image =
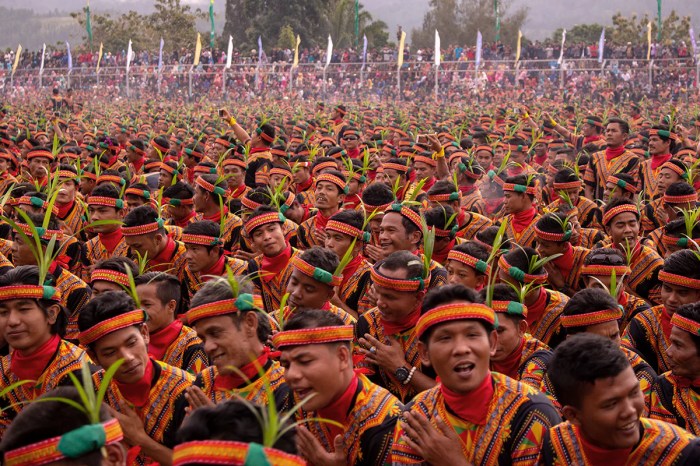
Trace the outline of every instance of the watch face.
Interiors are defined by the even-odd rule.
[[[401,367],[396,370],[395,375],[397,379],[401,382],[403,382],[409,377],[410,373],[410,371],[404,367]]]

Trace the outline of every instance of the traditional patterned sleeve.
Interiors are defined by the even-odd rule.
[[[183,391],[176,399],[173,404],[172,418],[171,418],[170,423],[163,435],[163,440],[162,444],[168,448],[173,448],[176,444],[176,435],[187,414],[188,402],[185,397],[185,392]]]
[[[65,298],[66,306],[70,314],[73,315],[80,312],[90,299],[92,293],[90,288],[83,282],[72,287],[72,288],[67,297]]]
[[[548,365],[553,353],[543,350],[534,353],[525,363],[522,371],[521,372],[519,381],[539,390],[547,370]]]
[[[297,244],[300,249],[306,249],[310,248],[311,241],[310,241],[309,237],[312,233],[311,232],[310,224],[307,220],[301,224],[297,230]],[[311,217],[310,220],[314,218],[315,217]]]
[[[650,418],[664,421],[672,424],[679,425],[676,413],[673,407],[673,386],[666,378],[667,373],[658,377],[652,388],[650,397],[647,400],[647,406]]]
[[[395,426],[390,457],[387,463],[393,466],[418,465],[423,466],[428,464],[424,462],[422,457],[409,446],[403,438],[405,432],[399,419]],[[415,401],[406,405],[406,411],[417,411],[418,409],[415,404]]]
[[[366,466],[383,465],[388,463],[392,449],[394,434],[398,419],[398,415],[393,415],[387,417],[379,426],[373,427],[364,432],[360,439],[360,449],[363,455],[356,461],[354,466]]]
[[[511,443],[511,454],[512,464],[522,466],[535,464],[543,443],[545,435],[549,428],[560,423],[561,418],[556,410],[543,394],[537,394],[532,397],[533,401],[522,406],[513,421],[511,427],[511,433],[514,437]]]
[[[544,434],[538,457],[535,463],[538,466],[555,466],[556,456],[552,443],[551,438],[551,431],[549,428]]]
[[[644,322],[646,321],[645,316],[652,311],[650,309],[639,314],[632,319],[623,334],[621,344],[625,347],[636,352],[655,370],[658,370],[654,366],[657,362],[657,357],[650,340],[650,335],[647,327]]]
[[[183,355],[182,369],[194,375],[198,374],[209,366],[209,360],[202,343],[195,343],[186,348]]]
[[[591,155],[591,158],[588,164],[584,173],[584,184],[594,189],[597,187],[596,175],[595,170],[595,157]]]

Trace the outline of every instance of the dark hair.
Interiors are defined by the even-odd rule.
[[[623,198],[614,198],[605,206],[603,214],[607,213],[616,207],[623,205],[631,205],[636,206],[633,202],[627,199]],[[637,209],[632,213],[634,213],[638,222],[640,219],[640,215]]]
[[[684,317],[693,321],[700,323],[700,303],[696,302],[681,306],[675,311],[679,316]],[[697,354],[700,354],[700,336],[695,334],[689,333],[691,339],[695,345]]]
[[[503,283],[496,283],[493,287],[492,301],[506,301],[521,302],[515,290],[507,284]],[[510,319],[518,325],[520,321],[525,320],[524,316],[504,313],[498,313],[498,319],[506,318]],[[485,302],[488,292],[488,288],[485,288],[480,291],[480,296]]]
[[[25,407],[10,424],[6,431],[0,447],[0,454],[4,455],[8,452],[59,436],[91,424],[91,420],[82,412],[67,403],[56,401],[60,398],[71,400],[79,404],[83,403],[77,388],[70,386],[61,386],[47,392]],[[103,457],[100,449],[95,449],[85,454],[71,460],[69,464],[78,464],[86,466],[101,466]],[[104,422],[113,418],[104,404],[99,409],[99,420]]]
[[[55,278],[51,273],[47,273],[43,283],[39,283],[39,268],[35,265],[19,266],[9,270],[0,276],[0,287],[6,287],[16,285],[35,285],[56,286]],[[59,307],[55,323],[50,328],[50,334],[57,334],[62,337],[65,335],[66,328],[68,321],[68,315],[66,310],[61,303],[45,299],[36,299],[37,304],[44,314],[48,317],[48,308],[53,305],[58,305]]]
[[[330,217],[330,219],[339,222],[346,224],[358,229],[362,230],[364,225],[365,217],[363,211],[357,210],[341,210],[335,214]]]
[[[308,263],[313,266],[333,274],[337,268],[339,263],[339,259],[337,255],[334,251],[320,247],[315,246],[305,251],[300,255],[300,259]]]
[[[619,125],[622,133],[627,134],[629,134],[630,129],[629,126],[628,122],[620,118],[616,117],[612,117],[607,120],[606,126],[612,123],[615,123]]]
[[[510,251],[503,256],[507,263],[512,267],[516,267],[529,274],[534,275],[544,275],[546,272],[542,266],[538,267],[534,270],[528,270],[533,257],[540,258],[536,250],[530,247],[524,247],[522,248],[517,248]]]
[[[338,161],[332,157],[316,157],[313,161],[311,167],[312,172],[318,165],[319,165],[326,162],[332,162],[337,165]],[[334,174],[338,171],[335,169]]]
[[[696,255],[695,251],[688,249],[684,249],[675,252],[670,255],[664,260],[663,271],[673,274],[693,279],[700,279],[700,260]]]
[[[535,226],[537,229],[547,233],[560,234],[565,233],[562,227],[562,222],[566,219],[565,215],[557,213],[547,213],[538,219]],[[564,243],[569,241],[567,240],[563,241],[557,241],[557,243]],[[567,228],[571,229],[570,224]]]
[[[475,238],[481,242],[488,245],[492,245],[494,244],[499,231],[499,226],[492,225],[482,229],[476,233]],[[510,249],[511,245],[510,240],[504,237],[501,246],[500,244],[500,249]]]
[[[275,127],[268,123],[264,123],[258,128],[262,134],[264,134],[270,138],[274,141],[276,134]],[[271,146],[273,142],[268,142],[265,138],[260,138],[261,142],[266,146]]]
[[[171,300],[175,300],[179,307],[181,296],[181,285],[178,278],[176,276],[162,272],[147,272],[135,278],[134,282],[135,286],[152,284],[156,286],[156,295],[163,305]],[[179,309],[175,308],[175,315],[177,315]]]
[[[146,150],[146,142],[140,139],[133,139],[129,141],[130,145],[144,151]]]
[[[209,237],[215,238],[220,236],[220,225],[210,220],[200,220],[186,225],[182,232],[185,234],[201,235]],[[206,246],[207,252],[211,252],[214,247],[220,247],[213,245]],[[219,256],[223,254],[223,248],[219,248]]]
[[[219,301],[234,299],[233,292],[229,283],[224,279],[206,281],[191,299],[190,308],[192,308]],[[265,312],[254,309],[242,312],[242,311],[229,314],[236,328],[240,330],[241,324],[247,312],[255,312],[258,320],[257,336],[260,342],[265,343],[271,334],[271,328],[270,319]],[[248,282],[239,280],[239,293],[252,293],[253,289],[252,285]]]
[[[461,252],[469,255],[485,262],[487,261],[490,255],[486,248],[477,242],[472,240],[457,245],[452,249],[455,251]],[[485,275],[480,272],[475,269],[475,273]]]
[[[618,172],[620,173],[615,173],[614,176],[620,180],[624,181],[626,183],[631,186],[637,186],[637,182],[631,174],[623,172]]]
[[[680,181],[672,183],[668,186],[666,190],[666,194],[670,196],[680,196],[693,195],[696,193],[695,188],[685,181]]]
[[[383,183],[373,182],[366,186],[362,192],[362,199],[363,203],[375,206],[379,206],[391,203],[396,200],[394,194],[390,187]]]
[[[584,395],[597,380],[611,378],[617,376],[630,366],[628,358],[622,351],[619,344],[610,339],[595,334],[583,333],[567,339],[559,345],[555,350],[547,371],[557,399],[562,406],[572,406],[577,408],[581,406]]]
[[[426,211],[424,214],[425,221],[428,227],[432,227],[443,230],[450,230],[455,227],[458,227],[456,218],[452,218],[454,214],[454,211],[451,206],[447,205],[448,206],[437,206]],[[452,232],[450,238],[454,238],[457,232],[457,228]],[[450,224],[446,223],[451,219]]]
[[[139,206],[131,210],[125,217],[122,224],[126,227],[132,227],[149,224],[156,223],[159,218],[158,212],[154,208],[147,204],[145,205]],[[156,233],[164,235],[166,232],[163,226],[160,226]]]
[[[441,305],[453,302],[482,303],[483,301],[479,293],[473,289],[464,286],[460,284],[451,284],[430,290],[422,301],[421,314],[425,314],[432,309]],[[420,339],[423,343],[427,343],[433,330],[432,328],[426,331],[421,335]],[[495,327],[489,326],[485,321],[479,320],[487,332],[495,330]]]
[[[440,180],[435,182],[432,187],[428,191],[428,195],[452,194],[458,192],[458,190],[452,182],[448,180]],[[456,199],[455,202],[459,202],[459,199]]]
[[[506,183],[520,185],[530,187],[535,186],[535,178],[530,178],[524,174],[519,175],[511,176],[506,177],[505,181]],[[531,201],[536,197],[532,194],[522,193],[528,196]]]
[[[595,115],[587,115],[584,121],[584,122],[588,122],[586,120],[591,120],[597,123],[600,123],[600,125],[592,125],[594,128],[596,133],[598,134],[602,133],[603,128],[602,127],[602,119],[599,117]]]
[[[102,293],[90,300],[80,312],[78,318],[78,328],[82,332],[101,322],[124,314],[128,312],[133,311],[136,307],[132,298],[125,291],[109,291]]]
[[[674,238],[683,238],[687,233],[687,231],[684,218],[677,218],[664,226],[664,234]],[[700,224],[694,224],[692,230],[691,238],[696,238],[700,237]]]
[[[568,168],[564,168],[556,172],[554,176],[554,183],[564,183],[580,181],[580,179],[572,169]]]
[[[600,311],[617,309],[619,306],[617,301],[607,292],[598,288],[587,288],[579,291],[572,296],[566,304],[563,310],[563,315],[570,316],[583,314]],[[580,327],[567,327],[565,332],[569,335],[585,332],[588,326],[582,326]]]
[[[153,137],[153,142],[157,143],[160,146],[166,149],[166,153],[170,148],[170,142],[167,136],[165,135],[161,135],[154,138]],[[166,154],[161,154],[164,155]]]
[[[219,179],[218,175],[214,174],[205,174],[200,176],[201,179],[215,186],[215,187],[219,187],[225,191],[227,187],[225,181]],[[210,194],[212,202],[218,206],[221,200],[223,199],[221,195],[214,192],[205,191],[202,187],[198,186],[198,188]]]
[[[376,269],[382,268],[389,271],[406,270],[406,279],[417,277],[422,277],[424,273],[424,266],[422,261],[414,254],[408,251],[400,250],[392,253],[383,260],[375,265]]]

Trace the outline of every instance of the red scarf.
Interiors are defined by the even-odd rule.
[[[485,425],[488,414],[488,408],[494,393],[491,374],[489,371],[485,378],[477,388],[467,394],[458,394],[448,389],[444,384],[440,384],[440,389],[445,403],[459,418],[476,425]]]
[[[196,213],[193,209],[187,216],[179,220],[174,220],[175,225],[182,228],[186,227],[196,215]]]
[[[206,270],[200,272],[199,274],[203,281],[208,281],[212,278],[206,276],[225,276],[225,265],[226,257],[222,254],[214,265],[210,268]]]
[[[241,184],[233,190],[230,191],[230,197],[234,199],[237,199],[241,197],[244,193],[247,187],[245,184]]]
[[[515,232],[519,234],[525,230],[532,222],[538,211],[532,206],[530,209],[519,212],[513,213],[511,219],[511,223]]]
[[[180,334],[183,327],[183,322],[176,318],[174,321],[165,327],[153,333],[150,333],[149,343],[148,347],[149,355],[158,360],[162,360],[167,350]]]
[[[352,210],[356,209],[356,207],[362,203],[361,198],[357,193],[352,195],[346,196],[346,197],[343,203],[343,210]]]
[[[134,383],[121,383],[115,379],[115,382],[120,392],[127,401],[136,407],[143,407],[148,401],[154,372],[153,361],[149,358],[147,361],[143,377],[138,381]]]
[[[525,343],[525,338],[523,337],[515,350],[502,361],[498,362],[491,360],[491,366],[494,371],[505,375],[518,381],[518,375],[522,353]]]
[[[690,378],[675,376],[677,382],[680,387],[689,388],[700,388],[700,377]]]
[[[560,270],[564,278],[568,279],[569,276],[574,264],[574,259],[573,248],[570,243],[567,243],[568,247],[566,251],[560,256],[552,261],[556,267]]]
[[[140,173],[143,166],[145,162],[145,158],[142,157],[142,158],[134,162],[132,162],[132,165],[134,170],[134,174],[136,174]]]
[[[161,266],[165,264],[170,264],[173,254],[177,246],[175,242],[171,237],[167,237],[167,241],[166,245],[160,253],[149,262],[150,268],[153,269],[157,267]]]
[[[214,388],[217,390],[225,390],[230,391],[245,385],[259,376],[259,368],[264,368],[268,363],[270,355],[270,349],[266,346],[265,346],[261,355],[254,360],[240,368],[238,368],[243,375],[238,373],[228,374],[217,374],[214,383]]]
[[[627,293],[623,291],[621,294],[619,300],[618,298],[618,303],[625,308],[628,302],[628,297]]]
[[[432,178],[427,179],[422,188],[423,193],[424,192],[427,192],[435,183],[436,182],[436,178],[434,177],[430,177]]]
[[[454,247],[456,239],[452,239],[446,247],[440,251],[434,251],[432,259],[441,264],[445,264],[449,253]]]
[[[261,274],[261,279],[267,283],[274,279],[284,268],[288,263],[292,253],[292,248],[288,243],[286,247],[281,253],[276,256],[270,257],[263,255],[261,266],[261,268],[264,273]]]
[[[652,170],[655,170],[668,161],[672,158],[672,156],[669,152],[669,154],[660,154],[652,155],[651,158],[651,166]]]
[[[352,159],[356,159],[360,157],[360,152],[359,148],[355,148],[347,151],[347,156]]]
[[[332,420],[337,422],[344,426],[348,414],[353,405],[359,382],[359,378],[354,374],[348,386],[341,396],[327,406],[318,410],[319,417]],[[341,435],[345,432],[345,427],[339,427],[332,424],[326,424],[330,431],[330,436],[333,440],[337,435]]]
[[[601,140],[602,136],[597,134],[596,135],[585,137],[584,136],[583,142],[584,147],[587,144]]]
[[[547,160],[547,154],[545,153],[544,155],[540,156],[536,155],[534,159],[534,162],[541,166],[543,166],[545,161]]]
[[[503,203],[503,196],[498,198],[491,198],[485,199],[485,212],[489,215],[493,214],[502,207]]]
[[[315,216],[315,226],[316,230],[324,230],[326,227],[327,223],[331,216],[327,217],[325,216],[319,211],[318,210]]]
[[[574,426],[574,428],[576,435],[580,440],[583,451],[589,464],[595,465],[618,466],[623,466],[626,464],[633,447],[622,449],[607,449],[596,446],[589,442],[577,426]]]
[[[61,339],[59,335],[52,335],[49,339],[36,350],[29,354],[25,354],[20,350],[14,350],[11,355],[10,370],[14,374],[21,380],[30,380],[37,381],[49,364],[57,352]]]
[[[228,212],[228,207],[224,206],[223,211],[220,208],[214,215],[210,216],[205,216],[203,215],[202,219],[205,220],[209,220],[218,223],[220,222],[222,215],[222,213],[227,216]]]
[[[380,320],[386,335],[395,335],[400,333],[411,328],[415,327],[420,317],[420,306],[418,305],[400,322],[390,322],[386,321],[383,317],[380,317]]]
[[[667,340],[669,340],[672,326],[671,321],[672,315],[669,314],[664,306],[661,313],[661,323],[662,331]]]
[[[532,304],[527,305],[528,310],[528,314],[527,319],[528,325],[532,326],[536,323],[539,322],[546,309],[547,301],[547,293],[542,286],[539,290],[539,294],[537,300]]]
[[[56,205],[58,209],[58,215],[59,219],[65,219],[68,215],[75,204],[75,200],[73,200],[66,204],[60,204],[56,203]]]
[[[110,254],[114,251],[122,239],[123,236],[121,226],[114,231],[109,233],[98,233],[98,237],[100,242]]]
[[[361,264],[364,258],[361,254],[356,255],[346,266],[343,270],[343,278],[341,282],[340,289],[342,289],[346,285],[348,281],[355,273]]]
[[[295,188],[297,194],[308,190],[312,187],[313,183],[313,178],[309,177],[306,181],[299,184],[296,184]]]
[[[619,146],[621,147],[614,148],[608,147],[605,149],[605,153],[606,161],[610,161],[617,157],[621,155],[625,152],[625,147],[623,146]]]
[[[464,195],[469,195],[476,191],[477,187],[473,183],[472,185],[460,186],[459,187],[460,192]]]

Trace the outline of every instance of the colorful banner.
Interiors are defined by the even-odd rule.
[[[11,74],[14,75],[19,63],[22,50],[23,50],[21,44],[18,46],[13,65]]]
[[[521,51],[522,33],[519,29],[518,34],[516,49],[516,55],[515,60],[517,63],[520,59]]]
[[[99,48],[97,64],[96,68],[96,72],[99,72],[100,68],[101,61],[103,54],[103,43],[100,43],[100,48]]]
[[[435,43],[434,62],[436,67],[440,67],[441,55],[441,45],[439,33],[437,29],[435,31]]]
[[[201,39],[201,35],[202,34],[198,33],[196,42],[194,59],[193,66],[198,66],[200,62],[201,52],[202,48]]]
[[[299,54],[300,36],[298,35],[296,36],[295,47],[294,56],[293,67],[297,67],[299,62]]]
[[[475,61],[476,63],[476,68],[478,69],[481,63],[482,51],[483,40],[482,35],[480,31],[477,32],[476,53]]]
[[[327,68],[329,65],[331,61],[333,49],[333,42],[331,37],[329,34],[328,39],[328,43],[326,56],[326,60],[325,67]]]
[[[406,34],[405,31],[402,31],[401,34],[398,51],[398,58],[397,62],[399,70],[402,66],[404,61],[404,50]]]

